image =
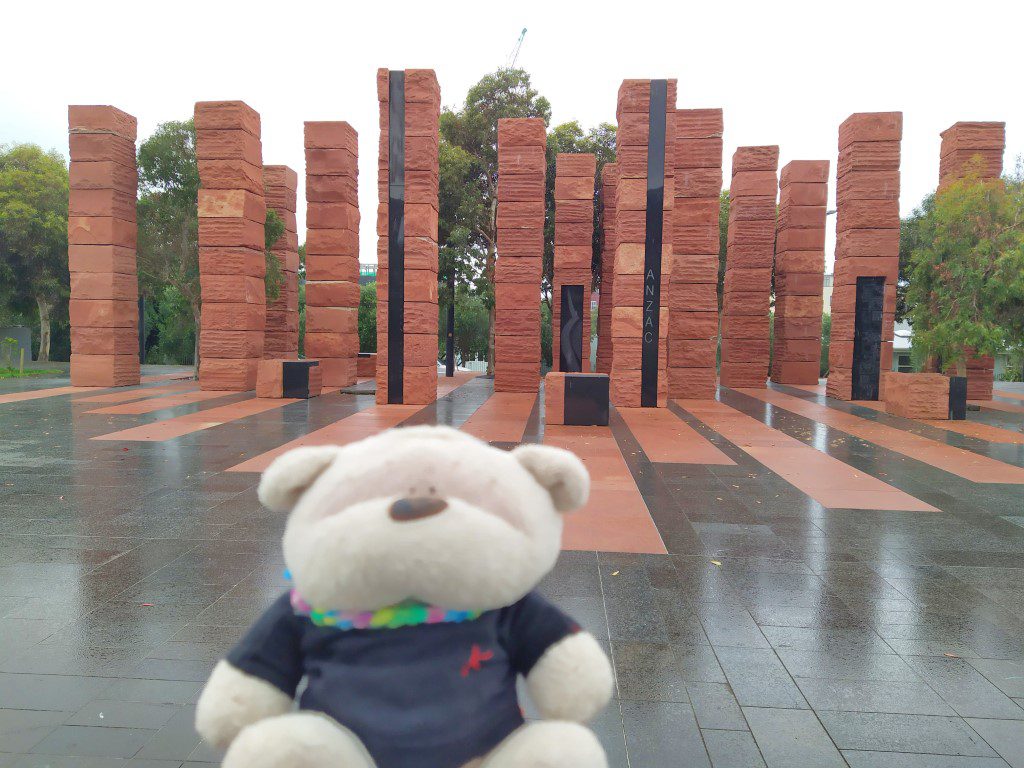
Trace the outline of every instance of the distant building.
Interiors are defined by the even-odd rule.
[[[830,306],[833,289],[833,274],[824,274],[823,293],[823,314],[830,314]]]
[[[376,281],[377,263],[360,263],[359,268],[359,285],[365,285]]]

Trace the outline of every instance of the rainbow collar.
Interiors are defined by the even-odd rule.
[[[318,610],[307,603],[293,588],[290,593],[290,602],[296,614],[308,617],[315,626],[332,627],[341,631],[372,629],[391,629],[428,624],[457,623],[475,620],[481,615],[482,611],[463,611],[446,609],[428,605],[412,600],[372,611]]]

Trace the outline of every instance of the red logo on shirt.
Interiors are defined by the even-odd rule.
[[[478,644],[473,644],[469,659],[461,668],[461,677],[468,677],[471,671],[480,671],[482,662],[492,660],[495,654],[491,651],[482,651]]]

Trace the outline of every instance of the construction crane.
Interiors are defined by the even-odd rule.
[[[509,59],[508,68],[510,69],[514,67],[520,51],[524,39],[527,32],[527,28],[523,28],[510,54]]]

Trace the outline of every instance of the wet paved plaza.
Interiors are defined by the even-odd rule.
[[[1024,765],[1024,386],[1005,385],[965,423],[910,422],[866,405],[827,401],[819,388],[722,389],[718,403],[679,402],[660,412],[614,412],[609,429],[544,428],[539,401],[494,393],[486,378],[442,382],[437,403],[427,407],[375,406],[372,395],[334,393],[308,401],[255,401],[251,393],[210,395],[164,371],[147,371],[150,381],[133,390],[75,390],[64,379],[0,381],[0,767],[198,766],[218,762],[192,729],[194,701],[213,664],[284,587],[279,541],[283,522],[256,501],[257,472],[282,445],[355,440],[387,425],[446,423],[502,445],[541,440],[577,450],[595,476],[594,499],[566,528],[566,550],[542,590],[602,639],[614,660],[616,698],[594,725],[615,768],[701,767],[1002,768]]]

